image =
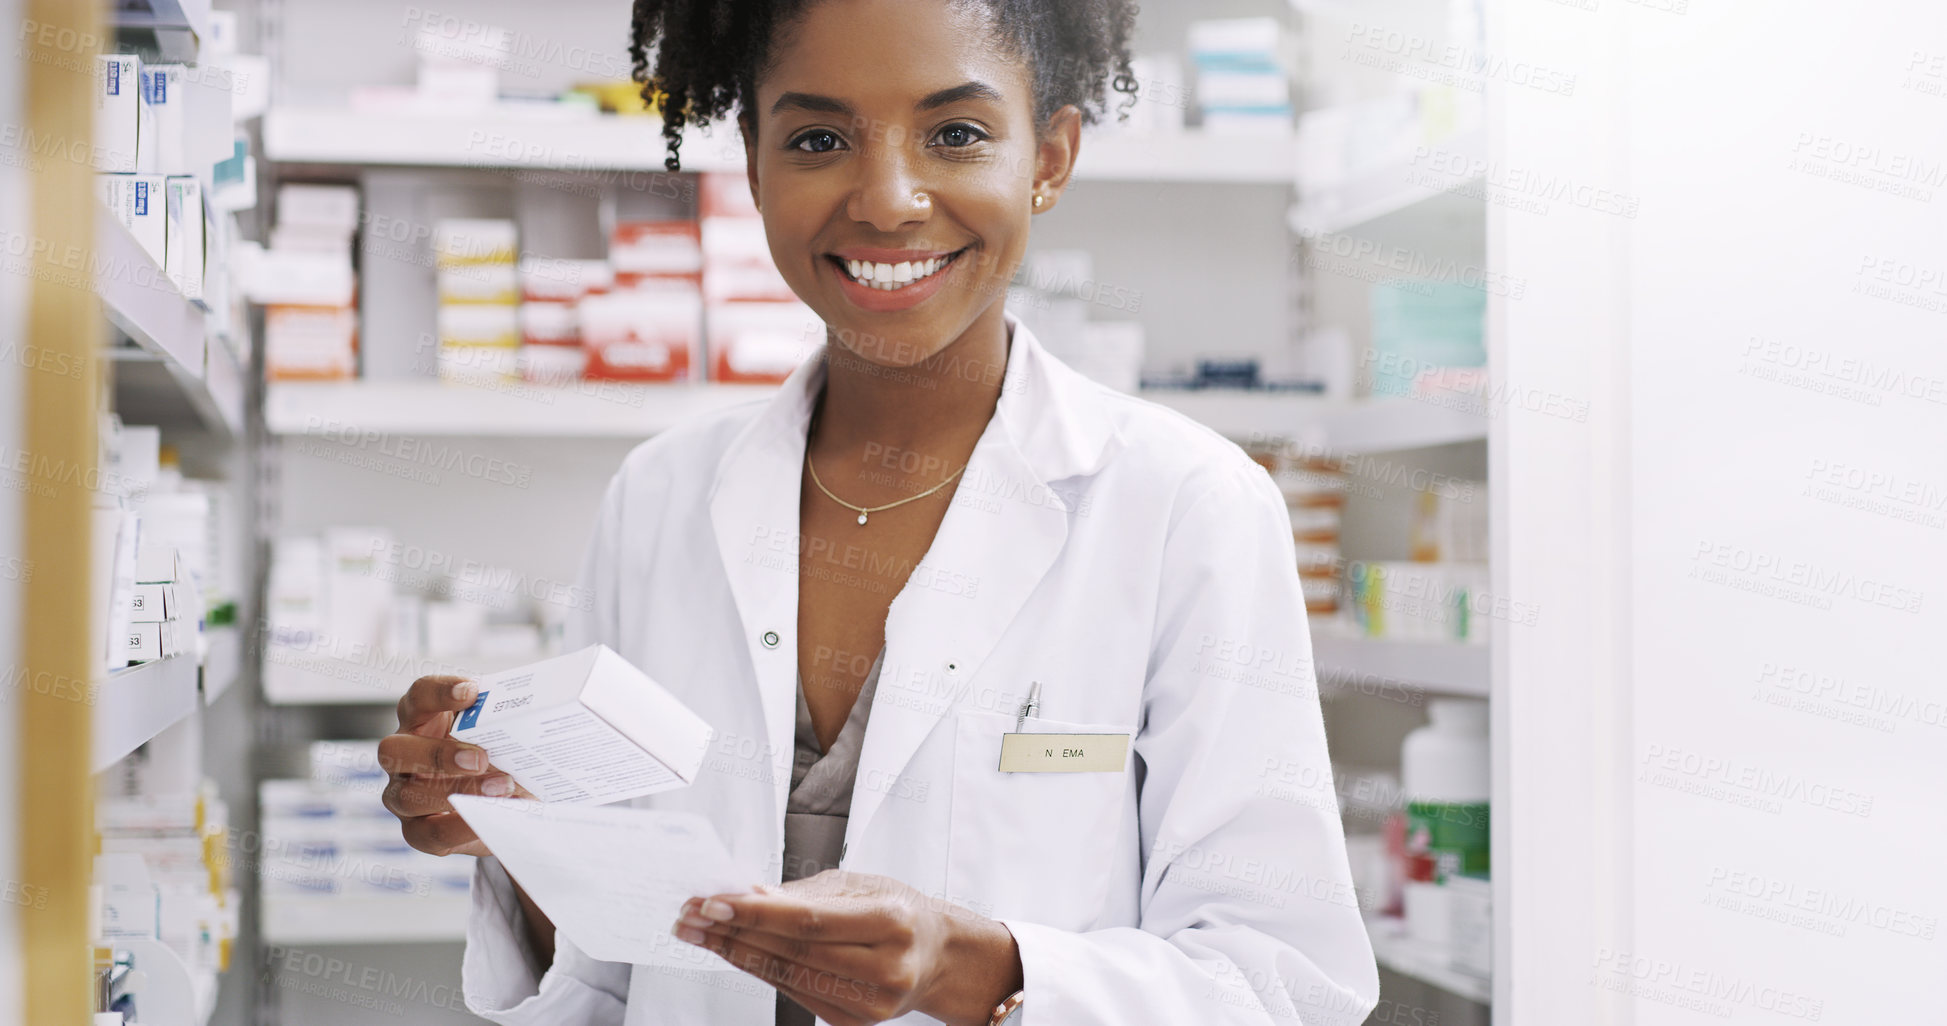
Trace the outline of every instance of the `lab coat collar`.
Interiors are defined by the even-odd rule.
[[[858,767],[867,780],[896,778],[928,734],[953,709],[989,654],[1056,559],[1066,541],[1073,491],[1052,484],[1096,471],[1107,457],[1114,434],[1102,390],[1053,358],[1017,318],[1007,315],[1011,344],[996,412],[979,440],[932,546],[910,581],[888,610],[886,654]],[[800,484],[809,416],[826,376],[824,360],[813,358],[792,373],[769,404],[730,444],[722,458],[710,499],[711,519],[756,682],[775,802],[775,835],[761,843],[779,851],[794,750]],[[885,796],[882,789],[855,790],[846,844],[863,833]]]

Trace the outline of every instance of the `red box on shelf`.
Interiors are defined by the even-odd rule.
[[[748,302],[712,303],[708,308],[710,380],[731,383],[781,383],[798,365],[821,350],[825,342],[825,325],[815,312],[802,302]]]
[[[690,380],[699,370],[702,334],[701,299],[692,284],[684,287],[673,281],[664,287],[622,289],[585,298],[580,307],[581,336],[589,357],[584,376],[596,380],[659,382]]]

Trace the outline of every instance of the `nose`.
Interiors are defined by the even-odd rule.
[[[896,127],[868,146],[862,160],[855,162],[857,180],[847,203],[847,215],[856,221],[868,224],[880,232],[889,234],[926,222],[932,211],[931,198],[913,164],[921,155]]]

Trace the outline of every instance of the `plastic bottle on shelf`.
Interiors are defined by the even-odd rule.
[[[1478,699],[1440,698],[1429,701],[1429,724],[1410,732],[1402,748],[1402,783],[1407,803],[1407,844],[1409,880],[1405,886],[1405,914],[1410,931],[1416,938],[1446,944],[1449,933],[1448,897],[1443,886],[1448,877],[1464,874],[1484,877],[1489,871],[1489,806],[1491,791],[1487,702]]]

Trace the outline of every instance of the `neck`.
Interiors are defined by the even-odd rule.
[[[932,356],[908,366],[890,367],[868,361],[833,341],[827,345],[827,377],[819,415],[816,445],[820,451],[855,451],[870,445],[929,454],[942,450],[971,450],[991,417],[999,398],[1010,342],[1001,304],[997,302],[980,315],[960,337]]]

